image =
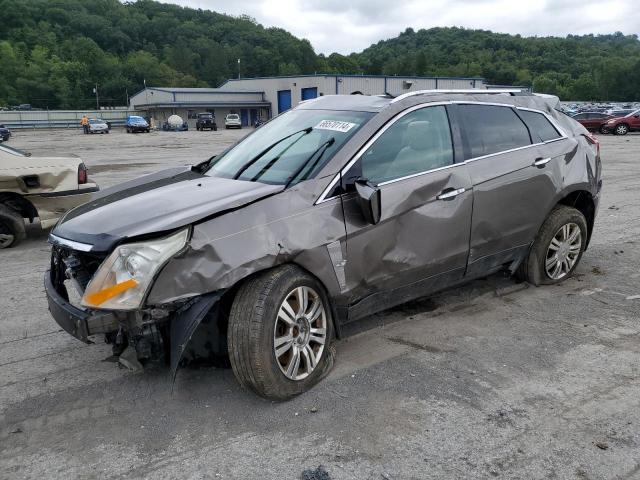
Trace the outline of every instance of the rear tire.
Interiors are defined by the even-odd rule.
[[[331,345],[333,328],[330,304],[322,285],[296,266],[287,265],[258,275],[248,280],[239,290],[234,299],[229,318],[228,335],[228,350],[232,369],[240,384],[265,398],[281,400],[289,399],[308,390],[326,375],[333,365],[334,351]]]
[[[20,214],[14,210],[4,205],[0,204],[0,249],[9,248],[15,246],[26,238],[26,229],[24,220]]]
[[[559,205],[554,208],[543,224],[535,239],[527,257],[522,263],[516,273],[517,278],[537,286],[560,283],[572,275],[579,263],[586,246],[588,235],[588,229],[586,220],[583,214],[574,208],[563,205]]]
[[[599,133],[604,134],[610,133],[609,132],[605,125],[601,125],[599,129]]]

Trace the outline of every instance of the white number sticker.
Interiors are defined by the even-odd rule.
[[[317,124],[314,129],[335,131],[345,133],[357,125],[357,124],[353,123],[340,121],[330,120],[323,120]]]

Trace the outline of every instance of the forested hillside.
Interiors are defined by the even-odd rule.
[[[480,76],[495,84],[533,86],[535,91],[557,94],[563,99],[584,100],[640,100],[640,43],[636,35],[626,35],[621,34],[556,37],[522,37],[518,35],[499,34],[488,31],[456,28],[434,28],[427,30],[407,30],[394,39],[379,42],[360,53],[350,57],[364,73],[464,76]]]
[[[640,43],[636,36],[613,35],[558,38],[527,38],[485,31],[445,28],[415,31],[408,29],[396,38],[378,42],[362,52],[349,55],[316,55],[309,41],[299,39],[279,28],[264,28],[249,17],[238,18],[212,12],[164,4],[150,0],[122,3],[116,0],[0,0],[0,107],[24,103],[43,108],[82,108],[94,105],[93,86],[98,82],[101,105],[124,105],[128,96],[141,88],[145,79],[148,85],[181,86],[217,86],[228,78],[238,76],[238,57],[242,76],[264,76],[307,73],[362,73],[377,74],[483,76],[491,83],[533,85],[534,90],[557,94],[566,99],[640,100]]]
[[[144,0],[123,4],[116,0],[0,0],[0,104],[30,103],[38,107],[59,108],[89,106],[95,103],[92,93],[93,85],[98,82],[102,104],[124,105],[127,91],[131,94],[140,89],[145,78],[148,85],[183,86],[216,86],[228,78],[238,75],[238,57],[242,76],[312,73],[318,68],[318,58],[309,42],[298,39],[282,29],[263,27],[250,18],[236,18],[212,12],[185,8]]]

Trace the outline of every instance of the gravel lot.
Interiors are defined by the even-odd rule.
[[[81,478],[298,479],[304,469],[324,466],[333,479],[520,478],[598,479],[640,478],[640,134],[621,137],[601,136],[605,187],[592,243],[574,277],[559,286],[534,288],[499,275],[379,314],[358,324],[352,335],[338,343],[336,367],[328,378],[307,394],[286,403],[270,403],[240,389],[231,371],[209,368],[180,370],[172,392],[167,371],[157,368],[136,375],[108,361],[110,346],[100,343],[88,347],[60,330],[48,314],[41,280],[50,256],[45,233],[31,225],[28,240],[15,249],[0,251],[0,478]],[[41,155],[76,154],[85,160],[92,176],[103,187],[171,165],[197,163],[218,152],[250,130],[126,135],[118,130],[109,135],[87,136],[74,131],[18,132],[9,144]]]

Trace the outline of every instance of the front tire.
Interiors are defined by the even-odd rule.
[[[333,364],[334,352],[332,346],[333,328],[330,304],[322,285],[296,266],[288,265],[261,274],[250,279],[240,288],[234,300],[229,317],[228,338],[228,348],[232,369],[240,384],[265,398],[281,400],[289,399],[308,390],[329,372]]]
[[[26,238],[26,229],[24,220],[18,212],[4,205],[0,204],[0,249],[9,248],[15,246]]]
[[[588,229],[586,220],[583,214],[575,208],[560,205],[554,208],[543,224],[534,241],[527,258],[522,263],[517,273],[519,278],[537,286],[560,283],[572,275],[580,261],[586,246],[588,235]]]
[[[625,124],[621,124],[617,126],[616,125],[614,132],[617,135],[626,135],[629,131],[629,127]]]

